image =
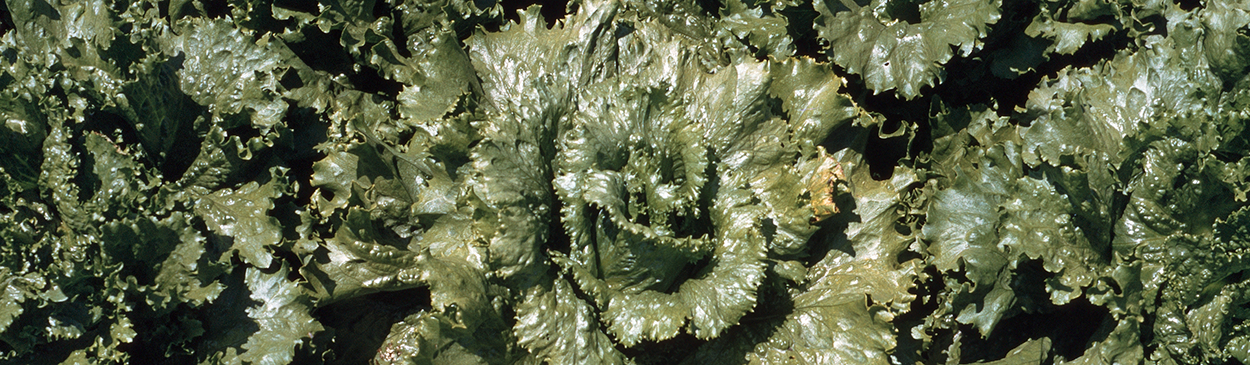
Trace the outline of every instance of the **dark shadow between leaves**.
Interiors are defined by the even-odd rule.
[[[57,21],[61,20],[61,16],[58,10],[44,0],[32,0],[30,6],[30,11],[34,13],[36,16],[44,16],[50,20]]]
[[[570,14],[567,12],[568,0],[554,0],[550,1],[534,0],[505,0],[498,3],[503,9],[505,18],[514,23],[521,21],[517,11],[522,11],[533,5],[541,5],[540,11],[546,23],[548,29],[552,28],[557,21],[563,20]]]
[[[1058,306],[1051,303],[1045,288],[1047,279],[1054,275],[1045,271],[1040,260],[1031,260],[1018,266],[1012,282],[1013,291],[1017,293],[1017,307],[1008,313],[1017,313],[1001,320],[991,333],[985,338],[965,335],[962,341],[961,352],[967,355],[960,360],[965,362],[998,360],[1005,357],[1012,350],[1028,341],[1048,337],[1052,344],[1044,364],[1075,359],[1083,354],[1089,345],[1106,338],[1107,332],[1099,329],[1111,321],[1110,326],[1115,325],[1108,309],[1091,303],[1084,296]],[[961,327],[965,334],[976,334],[976,329],[966,325]]]
[[[402,321],[408,315],[431,308],[430,291],[425,287],[376,293],[349,299],[315,310],[313,316],[319,320],[326,330],[316,336],[330,339],[328,350],[334,357],[326,360],[326,364],[365,364],[372,360],[388,335],[393,325]]]

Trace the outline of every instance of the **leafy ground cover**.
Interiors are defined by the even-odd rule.
[[[523,4],[470,1],[342,0],[112,1],[11,0],[0,11],[0,361],[8,363],[416,363],[1111,364],[1212,364],[1250,361],[1250,163],[1250,2],[1130,0],[579,1]]]

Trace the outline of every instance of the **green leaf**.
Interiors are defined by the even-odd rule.
[[[852,121],[861,111],[849,97],[840,93],[846,82],[837,76],[828,64],[816,62],[806,58],[797,58],[771,64],[771,79],[768,95],[780,99],[783,110],[793,130],[792,143],[800,144],[802,153],[810,154],[815,145],[819,144],[834,130]]]
[[[1243,0],[1238,2],[1213,4],[1202,12],[1201,17],[1205,36],[1201,42],[1206,51],[1205,55],[1213,71],[1228,83],[1236,82],[1244,77],[1246,68],[1250,66],[1250,34],[1245,33],[1245,28],[1250,25],[1250,14],[1245,11],[1247,5]]]
[[[923,229],[935,267],[942,272],[962,272],[966,280],[961,287],[948,289],[956,321],[976,326],[983,336],[989,336],[999,321],[1019,309],[1038,310],[1064,304],[1082,296],[1083,290],[1101,276],[1108,259],[1091,243],[1091,239],[1108,238],[1102,232],[1111,221],[1097,219],[1073,225],[1071,200],[1046,181],[1024,175],[1024,168],[1013,130],[1000,123],[988,128],[986,119],[972,119],[968,130],[960,133],[976,135],[985,128],[996,130],[995,136],[984,135],[974,138],[988,147],[969,147],[947,158],[949,174],[954,174],[952,185],[935,193],[929,207],[928,222]],[[1054,275],[1044,280],[1044,292],[1049,293],[1049,298],[1036,298],[1020,277],[1034,276],[1024,264],[1031,260],[1040,261],[1043,269]],[[1089,189],[1088,185],[1064,185],[1075,181],[1061,181],[1061,187],[1070,187],[1074,190]],[[1088,235],[1080,226],[1091,227],[1096,230]],[[1070,167],[1054,174],[1072,174]],[[940,117],[960,118],[951,113]],[[1087,200],[1082,203],[1088,206],[1096,202]],[[948,287],[955,280],[947,279]],[[965,119],[975,115],[962,114]]]
[[[945,64],[957,53],[965,58],[983,47],[982,39],[986,37],[990,26],[1000,19],[1000,2],[992,0],[936,0],[921,2],[892,2],[883,0],[834,2],[823,0],[814,3],[815,8],[820,14],[815,25],[821,39],[828,42],[826,52],[832,61],[851,73],[862,76],[866,86],[876,94],[894,89],[898,96],[904,99],[913,99],[920,95],[922,86],[934,86],[945,78],[941,65]]]
[[[800,136],[821,133],[849,120],[857,112],[852,103],[837,96],[840,79],[805,81],[810,74],[830,76],[828,71],[810,63],[777,64],[742,59],[711,74],[701,72],[704,66],[687,57],[653,56],[646,49],[685,51],[663,28],[644,25],[630,38],[639,45],[620,56],[623,63],[654,62],[681,73],[634,70],[579,90],[577,111],[563,130],[557,162],[556,192],[563,204],[562,218],[571,246],[569,254],[556,254],[554,260],[573,275],[575,282],[602,310],[607,330],[627,346],[672,338],[684,328],[699,338],[715,338],[755,306],[755,293],[765,272],[764,255],[771,249],[786,255],[798,254],[815,230],[811,223],[816,213],[812,196],[829,195],[832,166],[812,141]],[[777,105],[768,95],[773,75],[788,85],[796,84],[810,91],[783,96],[785,104]],[[792,125],[770,113],[775,106],[806,112]],[[702,268],[687,269],[708,255],[711,262]],[[823,182],[810,190],[808,181]],[[768,224],[776,231],[764,233]]]
[[[265,133],[280,123],[287,110],[287,104],[276,96],[280,94],[279,76],[284,66],[285,56],[277,44],[264,37],[254,40],[224,20],[213,21],[194,18],[180,25],[181,36],[162,39],[161,49],[165,54],[186,57],[178,73],[178,86],[197,103],[206,107],[214,118],[225,122],[226,129],[248,122]]]
[[[122,210],[110,213],[122,215],[126,211],[145,203],[148,197],[146,193],[157,183],[137,162],[134,157],[129,155],[133,151],[124,151],[105,136],[93,133],[85,136],[85,147],[91,154],[93,158],[93,171],[95,178],[99,180],[99,188],[95,191],[92,203],[104,206],[111,206],[113,210]]]
[[[395,324],[373,360],[380,364],[402,363],[433,364],[451,363],[462,364],[492,364],[521,362],[521,354],[516,351],[515,339],[501,320],[496,319],[488,326],[479,327],[475,329],[466,327],[452,318],[456,313],[432,313],[423,311],[406,317],[402,322]]]
[[[1231,275],[1250,268],[1250,261],[1244,260],[1244,238],[1226,235],[1231,241],[1222,241],[1213,233],[1217,230],[1223,233],[1221,221],[1239,219],[1243,203],[1228,200],[1229,187],[1218,179],[1220,162],[1199,153],[1195,144],[1173,138],[1152,142],[1142,158],[1143,171],[1130,182],[1128,205],[1116,226],[1115,249],[1121,255],[1141,258],[1144,289],[1147,294],[1157,293],[1157,300],[1148,296],[1143,302],[1149,311],[1153,308],[1160,321],[1173,321],[1154,328],[1155,340],[1167,350],[1157,354],[1178,362],[1194,363],[1229,357],[1221,350],[1225,340],[1222,331],[1214,332],[1204,328],[1223,328],[1238,320],[1226,317],[1225,313],[1234,312],[1229,303],[1243,301],[1245,282]]]
[[[44,117],[37,107],[26,101],[22,100],[13,92],[6,89],[0,96],[0,117],[6,121],[0,131],[0,138],[10,143],[0,144],[0,173],[5,175],[7,194],[16,194],[23,190],[36,190],[40,172],[41,158],[41,144],[47,133]]]
[[[145,156],[153,161],[154,166],[179,175],[179,166],[183,168],[196,158],[198,143],[196,126],[209,117],[203,107],[182,91],[177,73],[184,66],[186,54],[173,58],[165,58],[161,55],[144,58],[143,70],[135,76],[135,80],[125,83],[116,97],[116,107],[111,109],[125,119],[137,132],[139,141]],[[166,176],[165,180],[174,180],[174,176]]]
[[[913,172],[901,168],[895,171],[896,179],[881,181],[872,179],[862,156],[849,148],[833,154],[847,170],[849,188],[854,198],[855,211],[831,216],[828,222],[834,227],[846,227],[844,236],[815,236],[811,245],[830,248],[824,257],[806,269],[806,273],[791,282],[775,284],[784,286],[762,294],[755,313],[744,318],[738,327],[703,346],[685,361],[689,363],[747,362],[764,364],[841,363],[887,363],[890,354],[896,353],[896,328],[891,323],[896,316],[904,312],[911,301],[919,267],[919,260],[904,260],[902,256],[916,239],[915,233],[903,233],[896,229],[910,203],[903,192],[911,188],[917,177]],[[772,270],[780,275],[782,263],[778,262]]]
[[[13,275],[8,267],[0,268],[0,277],[6,285],[0,304],[0,331],[7,330],[17,317],[25,311],[23,305],[26,300],[38,298],[36,292],[43,289],[46,281],[37,274],[29,274],[22,276]]]
[[[267,0],[79,1],[14,0],[0,11],[0,281],[0,362],[9,363],[399,363],[1119,363],[1200,364],[1250,361],[1250,229],[1250,77],[1246,1],[1066,0],[1004,3],[998,0],[668,1],[594,0],[518,8],[509,2],[332,0],[305,3]]]
[[[1024,364],[1042,361],[1048,357],[1051,350],[1051,339],[1044,337],[1039,339],[1029,340],[1008,352],[1004,358],[995,361],[981,362],[988,365],[1009,365]]]
[[[997,247],[997,228],[999,217],[997,209],[1003,202],[1003,196],[1006,192],[1006,181],[993,178],[990,172],[986,171],[979,176],[965,174],[957,177],[953,186],[934,195],[932,205],[929,211],[932,217],[923,230],[925,239],[932,242],[929,247],[936,269],[948,272],[963,271],[971,285],[955,290],[976,297],[971,302],[955,308],[962,323],[975,323],[982,334],[990,333],[1000,318],[1014,303],[1014,295],[1008,286],[1010,281],[1010,272],[1004,270],[1010,258]]]
[[[469,58],[452,32],[438,27],[430,27],[409,36],[422,41],[415,45],[420,51],[410,62],[410,66],[415,72],[413,79],[398,95],[398,108],[401,118],[419,122],[442,117],[453,110],[462,95],[481,92],[479,83]]]
[[[1043,9],[1034,19],[1024,31],[1025,35],[1037,39],[1050,39],[1053,43],[1048,46],[1048,50],[1063,55],[1070,55],[1075,53],[1087,44],[1100,41],[1120,29],[1118,24],[1109,24],[1101,23],[1088,24],[1075,19],[1070,22],[1061,21],[1054,19],[1054,15]],[[1077,14],[1073,12],[1068,15],[1073,18]],[[1081,3],[1091,3],[1095,1],[1084,1]]]
[[[335,229],[335,237],[325,240],[322,244],[326,253],[316,252],[310,265],[300,269],[316,290],[319,306],[340,300],[381,290],[397,290],[416,287],[419,283],[409,270],[401,281],[400,274],[415,267],[416,253],[400,249],[379,241],[379,234],[370,219],[368,213],[358,208],[352,208],[341,225]]]
[[[284,264],[274,274],[266,274],[254,269],[248,269],[245,281],[251,293],[251,299],[261,304],[247,308],[248,317],[256,321],[259,330],[250,336],[240,348],[244,350],[239,359],[244,363],[267,364],[286,364],[292,361],[294,348],[323,328],[311,315],[311,307],[308,298],[296,284],[287,280],[288,270]]]
[[[762,4],[749,4],[740,0],[733,0],[725,3],[719,11],[720,19],[719,27],[747,45],[758,50],[758,53],[771,56],[779,59],[793,56],[795,49],[788,31],[789,21],[778,9]]]
[[[565,364],[624,364],[624,357],[616,350],[611,339],[600,330],[598,322],[589,305],[577,298],[569,284],[557,279],[552,287],[535,286],[526,293],[523,300],[514,307],[517,313],[516,324],[513,330],[519,344],[529,350],[538,361]]]
[[[1092,155],[1113,167],[1118,167],[1122,161],[1140,150],[1142,144],[1151,140],[1136,136],[1136,142],[1125,139],[1137,134],[1141,124],[1156,120],[1171,120],[1167,116],[1174,113],[1200,113],[1217,101],[1207,97],[1221,88],[1218,78],[1196,59],[1184,55],[1197,50],[1196,33],[1192,28],[1179,28],[1166,39],[1156,39],[1157,47],[1129,55],[1119,55],[1112,60],[1086,68],[1064,70],[1057,78],[1044,80],[1040,86],[1030,93],[1023,119],[1031,124],[1020,133],[1024,140],[1024,159],[1033,167],[1039,159],[1053,166],[1062,166],[1060,159],[1064,156]],[[1178,67],[1166,67],[1172,63]]]
[[[195,213],[203,219],[208,227],[216,234],[232,239],[231,250],[238,253],[243,262],[256,267],[265,268],[269,267],[274,259],[269,247],[278,245],[282,237],[282,231],[279,227],[279,221],[268,214],[274,207],[273,199],[282,195],[281,186],[275,179],[263,185],[253,181],[236,189],[222,189],[210,195],[201,197],[195,201]]]
[[[229,288],[211,307],[204,309],[210,316],[204,319],[205,329],[204,335],[196,340],[200,343],[195,353],[200,363],[255,364],[290,364],[294,359],[296,349],[324,328],[312,315],[312,308],[308,295],[295,283],[287,279],[289,270],[283,261],[274,272],[269,273],[253,268],[237,268],[231,279],[227,280]]]
[[[1044,269],[1056,275],[1046,279],[1046,290],[1050,295],[1050,302],[1057,305],[1063,305],[1082,295],[1082,288],[1089,286],[1095,278],[1101,276],[1107,258],[1091,244],[1080,228],[1074,225],[1068,212],[1073,210],[1066,199],[1045,181],[1029,178],[1016,179],[1012,193],[1016,199],[1004,203],[1001,208],[1000,245],[1006,246],[1008,252],[1022,254],[1032,260],[1042,260]]]
[[[474,125],[483,138],[469,154],[474,174],[468,178],[468,184],[499,222],[499,229],[489,236],[492,265],[506,278],[521,274],[521,281],[528,280],[545,269],[544,254],[539,248],[547,239],[547,215],[553,210],[549,161],[553,158],[552,144],[556,133],[556,122],[567,110],[574,87],[587,84],[602,66],[600,62],[610,53],[610,20],[618,10],[618,3],[587,3],[577,16],[560,26],[549,29],[542,25],[537,6],[519,14],[521,21],[498,33],[477,33],[465,43],[471,48],[470,56],[481,80],[488,112],[485,120]],[[583,39],[604,44],[582,44]],[[589,29],[587,33],[580,33],[581,28]]]
[[[175,212],[165,219],[145,219],[112,221],[103,226],[104,250],[111,256],[121,261],[134,264],[129,273],[140,278],[138,284],[149,286],[150,295],[146,301],[157,313],[167,313],[180,304],[200,306],[215,299],[224,289],[219,277],[228,271],[223,264],[216,263],[217,257],[208,254],[205,246],[206,240],[199,231],[194,229],[191,216],[182,212]]]
[[[315,193],[317,198],[317,205],[322,215],[327,215],[336,209],[345,208],[350,200],[352,195],[353,182],[357,179],[357,175],[359,156],[343,151],[331,152],[323,159],[312,164],[314,171],[311,177],[311,184],[332,193],[332,200],[326,200],[326,194],[319,191]]]

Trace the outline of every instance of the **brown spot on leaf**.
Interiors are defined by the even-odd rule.
[[[814,215],[810,223],[815,224],[839,212],[834,202],[834,197],[837,183],[846,179],[841,165],[822,150],[820,156],[823,160],[817,170],[808,183],[808,190],[811,195],[811,204]]]

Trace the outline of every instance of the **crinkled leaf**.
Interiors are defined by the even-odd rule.
[[[896,350],[895,330],[890,321],[914,298],[911,293],[917,273],[917,261],[900,262],[899,255],[908,250],[915,238],[914,234],[901,234],[895,226],[903,219],[904,191],[914,183],[916,175],[900,168],[893,180],[873,181],[857,153],[845,150],[834,154],[848,170],[849,188],[855,196],[855,212],[834,215],[829,222],[835,226],[847,224],[846,236],[817,238],[831,248],[822,260],[808,268],[788,292],[781,292],[785,299],[761,298],[763,309],[784,304],[783,318],[748,317],[743,326],[706,345],[685,361],[694,363],[747,361],[762,364],[783,363],[887,363],[887,355]],[[781,269],[773,268],[782,275]]]
[[[1025,30],[1024,34],[1030,37],[1040,39],[1049,39],[1053,42],[1048,48],[1054,52],[1063,55],[1071,55],[1087,44],[1099,41],[1118,30],[1118,24],[1111,24],[1099,23],[1089,24],[1081,22],[1067,22],[1055,20],[1050,12],[1042,11]]]
[[[935,193],[930,211],[933,217],[924,228],[924,237],[933,242],[929,248],[935,259],[935,266],[940,270],[951,272],[963,270],[971,285],[961,290],[981,298],[963,308],[957,308],[961,322],[968,323],[975,322],[983,334],[990,332],[997,321],[1013,304],[1013,294],[1007,286],[1011,273],[1003,271],[1009,259],[997,246],[997,226],[999,218],[997,207],[1002,203],[1005,181],[976,181],[974,177],[960,176],[950,189]]]
[[[400,117],[418,122],[441,117],[452,109],[462,95],[478,91],[480,86],[467,55],[451,32],[434,28],[428,28],[411,36],[421,41],[415,47],[422,50],[412,62],[412,68],[422,73],[415,76],[412,84],[398,94]]]
[[[760,53],[778,58],[789,57],[794,54],[795,49],[788,31],[789,20],[770,6],[757,4],[749,4],[740,0],[732,0],[725,3],[720,10],[720,26],[733,36],[755,49]],[[768,7],[766,14],[764,7]]]
[[[982,48],[982,40],[987,34],[989,25],[996,23],[1000,16],[1000,2],[991,0],[936,0],[919,3],[877,0],[834,2],[826,0],[814,2],[815,7],[821,14],[815,23],[822,39],[828,42],[826,51],[833,62],[845,68],[848,72],[862,76],[866,86],[876,94],[894,89],[897,95],[905,99],[919,97],[921,87],[937,85],[945,77],[941,67],[957,53],[965,57]]]
[[[1244,281],[1225,282],[1231,274],[1250,268],[1250,262],[1243,258],[1244,242],[1240,237],[1230,237],[1232,242],[1223,242],[1214,237],[1212,228],[1217,227],[1217,221],[1233,213],[1242,204],[1226,199],[1229,194],[1228,186],[1215,177],[1219,163],[1209,157],[1198,158],[1194,144],[1171,138],[1152,143],[1142,159],[1143,173],[1132,180],[1128,189],[1131,193],[1125,212],[1116,223],[1116,237],[1113,243],[1118,253],[1143,258],[1144,287],[1147,293],[1158,293],[1160,299],[1145,302],[1154,305],[1161,322],[1168,321],[1154,329],[1154,334],[1166,349],[1166,354],[1175,361],[1191,363],[1227,356],[1216,350],[1224,339],[1202,328],[1224,325],[1228,302],[1242,302]]]
[[[278,73],[283,67],[283,55],[277,45],[267,39],[253,40],[225,21],[205,21],[197,18],[187,23],[180,37],[163,39],[162,49],[167,54],[181,54],[184,59],[182,67],[177,73],[179,77],[178,86],[197,103],[208,108],[208,112],[216,117],[229,121],[228,127],[236,126],[235,118],[239,115],[246,115],[252,124],[265,131],[280,123],[288,105],[276,96],[279,92]]]
[[[335,237],[325,240],[323,244],[326,253],[314,253],[313,263],[301,269],[317,292],[319,305],[384,289],[396,290],[418,286],[414,277],[406,276],[408,280],[402,281],[398,279],[402,270],[415,267],[416,254],[379,241],[379,234],[369,218],[368,213],[354,207],[347,215],[346,219],[336,231]]]
[[[273,199],[281,195],[280,186],[275,180],[262,185],[251,182],[237,189],[222,189],[210,195],[201,197],[195,204],[195,211],[216,234],[227,237],[232,241],[231,246],[233,251],[237,251],[244,262],[262,268],[269,267],[274,258],[268,247],[278,245],[282,237],[279,221],[268,214],[274,207]]]
[[[226,271],[205,248],[206,239],[196,230],[192,229],[191,217],[180,211],[164,219],[145,219],[113,221],[103,226],[104,248],[109,255],[128,262],[136,263],[130,272],[143,279],[138,284],[151,286],[151,293],[147,301],[156,311],[165,312],[182,303],[198,306],[215,299],[223,290],[223,284],[216,279]]]
[[[515,352],[515,341],[508,329],[502,326],[502,321],[495,320],[492,325],[475,328],[466,327],[443,313],[420,312],[407,317],[401,322],[394,325],[390,333],[372,361],[379,364],[405,363],[430,364],[452,363],[461,364],[492,364],[521,362],[519,354]]]
[[[276,271],[269,273],[254,268],[238,269],[246,273],[235,272],[228,281],[229,288],[206,312],[211,315],[204,318],[204,330],[196,354],[201,363],[262,364],[289,364],[294,358],[294,350],[324,328],[312,315],[312,307],[308,295],[295,283],[287,280],[288,269],[283,262]]]
[[[591,310],[591,306],[577,298],[569,284],[557,279],[551,288],[533,287],[515,308],[517,315],[514,332],[519,344],[528,349],[540,361],[565,364],[624,364],[624,357],[616,350],[611,339],[599,329],[599,321]]]
[[[240,360],[245,363],[264,364],[287,364],[293,359],[293,349],[323,327],[311,316],[311,306],[308,298],[296,284],[287,280],[288,269],[283,265],[275,273],[267,274],[255,269],[249,269],[245,278],[252,300],[260,303],[247,309],[248,317],[256,321],[258,331],[250,336],[240,348],[245,351],[240,355]]]
[[[1197,111],[1215,101],[1202,98],[1219,89],[1219,80],[1194,58],[1183,56],[1199,47],[1190,41],[1196,37],[1193,31],[1178,27],[1176,32],[1166,39],[1156,39],[1158,46],[1130,55],[1118,55],[1114,60],[1087,68],[1066,70],[1056,79],[1043,81],[1042,86],[1031,92],[1023,118],[1032,125],[1021,133],[1025,146],[1024,155],[1029,165],[1036,165],[1039,158],[1054,166],[1059,166],[1061,155],[1092,155],[1115,167],[1138,148],[1124,139],[1137,133],[1139,124],[1153,120],[1162,107],[1181,112]],[[1163,67],[1174,62],[1183,66],[1177,67]]]
[[[1211,66],[1213,72],[1219,75],[1227,82],[1235,82],[1244,77],[1246,68],[1250,66],[1250,35],[1245,30],[1250,24],[1250,14],[1247,10],[1247,3],[1243,1],[1213,3],[1202,14],[1202,25],[1205,31],[1202,44],[1206,51],[1205,56]]]

